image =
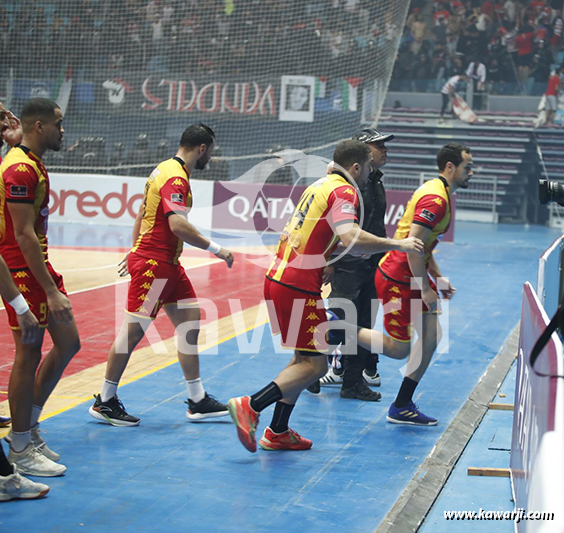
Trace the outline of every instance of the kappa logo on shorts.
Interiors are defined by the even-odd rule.
[[[311,306],[316,307],[316,300],[312,299],[309,299],[307,303],[306,302],[306,306]]]
[[[146,264],[150,264],[154,266],[158,266],[158,262],[157,261],[152,259],[148,259],[146,262]]]
[[[311,326],[307,331],[307,333],[314,333],[319,332],[318,328],[314,326]]]
[[[184,202],[184,195],[180,193],[174,193],[172,194],[171,195],[171,202],[174,203],[179,203],[183,204]]]
[[[435,219],[436,215],[430,211],[426,209],[423,209],[419,216],[430,222],[431,222]]]
[[[309,346],[313,346],[315,347],[319,345],[321,343],[315,339],[313,339],[309,341],[307,345]]]
[[[146,277],[148,277],[155,278],[155,274],[150,270],[146,270],[142,275]]]
[[[27,197],[28,195],[28,187],[23,185],[11,185],[10,188],[10,195],[13,197]]]
[[[17,278],[25,278],[29,277],[28,273],[24,271],[20,271],[16,273],[15,273],[14,277]]]
[[[399,327],[400,325],[398,321],[394,319],[390,320],[389,324],[392,326]]]
[[[147,314],[148,312],[146,308],[142,305],[136,309],[136,312],[146,313]]]
[[[142,294],[137,298],[143,301],[150,301],[150,300],[147,295]]]
[[[389,300],[389,303],[394,304],[401,304],[401,299],[397,298],[394,297]]]
[[[343,213],[354,215],[356,214],[356,210],[353,204],[343,204],[341,210],[342,214]]]
[[[396,315],[396,316],[400,314],[400,311],[395,309],[390,312],[392,315]]]
[[[314,320],[318,319],[318,318],[317,314],[312,312],[305,318],[308,320]]]
[[[390,292],[393,292],[397,294],[401,294],[401,290],[397,286],[393,286],[389,288]]]
[[[30,289],[24,284],[19,284],[18,287],[18,289],[21,293],[30,292]]]

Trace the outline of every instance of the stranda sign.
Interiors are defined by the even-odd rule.
[[[156,113],[188,113],[192,112],[213,114],[220,113],[247,116],[259,116],[265,118],[277,118],[278,113],[275,87],[271,81],[254,79],[239,81],[183,79],[177,77],[151,76],[147,77],[131,76],[102,78],[97,84],[97,104],[105,111],[117,112]]]

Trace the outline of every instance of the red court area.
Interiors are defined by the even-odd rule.
[[[116,305],[118,305],[117,312],[118,328],[123,316],[123,305],[116,301],[116,286],[112,286],[88,290],[69,295],[71,300],[81,339],[82,348],[67,367],[64,375],[68,376],[106,361],[107,354],[116,335]],[[248,261],[245,254],[235,254],[235,262],[231,270],[223,262],[190,269],[187,273],[199,297],[213,301],[218,311],[218,318],[223,318],[232,314],[228,299],[239,299],[242,310],[258,305],[263,297],[264,269]],[[3,308],[0,312],[0,376],[0,401],[7,400],[7,387],[13,359],[13,345],[12,334],[8,326],[6,312]],[[154,325],[163,341],[173,336],[175,330],[168,320],[165,313],[161,311]],[[44,348],[44,354],[48,351],[52,344],[47,333]],[[119,292],[125,296],[127,284],[123,283]],[[143,339],[138,348],[149,345],[148,339]],[[204,322],[210,318],[203,315]]]

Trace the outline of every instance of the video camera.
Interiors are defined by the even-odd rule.
[[[543,180],[539,180],[539,204],[547,204],[550,202],[555,202],[564,207],[564,184],[556,181]]]

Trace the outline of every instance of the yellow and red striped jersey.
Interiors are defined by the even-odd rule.
[[[169,216],[175,214],[186,216],[192,206],[193,200],[189,180],[189,172],[181,158],[175,157],[161,163],[155,168],[146,182],[143,201],[143,214],[139,236],[131,252],[147,258],[177,264],[183,247],[183,241],[176,236],[171,230],[168,221]]]
[[[47,171],[41,160],[26,147],[19,145],[10,150],[0,166],[0,253],[10,269],[18,269],[27,267],[24,257],[15,238],[13,223],[7,203],[25,203],[33,205],[35,216],[34,229],[39,241],[46,262],[48,258],[48,248],[47,235],[49,208],[49,179]]]
[[[416,190],[407,205],[405,212],[398,225],[393,239],[404,239],[408,237],[413,223],[429,228],[431,232],[425,242],[425,253],[424,258],[427,266],[433,250],[449,227],[451,218],[450,199],[448,184],[444,178],[441,177],[428,181]],[[397,251],[392,251],[385,254],[378,266],[386,276],[400,283],[409,283],[412,275],[408,262],[407,254]]]
[[[323,271],[338,242],[337,227],[346,222],[358,222],[357,214],[359,199],[355,188],[340,172],[334,172],[310,185],[303,193],[291,217],[285,226],[279,241],[275,257],[266,274],[269,279],[290,287],[317,294],[321,292]]]

